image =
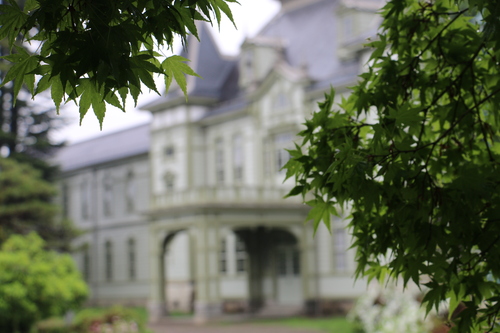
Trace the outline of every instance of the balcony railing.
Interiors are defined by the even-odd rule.
[[[290,188],[286,187],[275,187],[271,188],[259,187],[238,187],[202,187],[184,190],[178,190],[171,193],[158,195],[154,196],[153,201],[153,209],[158,209],[185,206],[194,206],[198,205],[202,206],[211,205],[253,205],[300,204],[302,201],[300,196],[296,197],[292,197],[284,199],[284,196],[289,192]]]

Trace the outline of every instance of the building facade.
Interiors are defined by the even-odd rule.
[[[188,77],[188,102],[177,88],[171,88],[169,93],[142,107],[153,114],[151,123],[63,148],[55,159],[61,166],[61,202],[63,213],[85,232],[75,243],[75,258],[91,289],[91,302],[98,304],[119,303],[148,306],[154,319],[172,311],[193,311],[199,321],[225,312],[260,311],[301,311],[319,309],[324,312],[340,311],[347,301],[354,299],[365,290],[365,282],[353,282],[354,257],[344,219],[334,218],[331,232],[322,227],[314,235],[313,226],[305,222],[308,212],[300,197],[283,198],[293,186],[293,180],[286,180],[282,168],[290,156],[285,149],[291,148],[305,118],[315,110],[325,91],[333,86],[340,97],[348,92],[368,58],[362,44],[379,24],[375,11],[381,2],[373,0],[282,0],[282,10],[257,36],[244,42],[238,57],[228,57],[220,53],[207,26],[199,25],[200,42],[192,38],[184,52],[194,70],[204,78]]]

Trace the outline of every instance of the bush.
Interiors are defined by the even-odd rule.
[[[72,258],[67,254],[59,254],[53,251],[44,250],[45,242],[36,234],[31,232],[28,236],[13,235],[0,247],[0,332],[29,332],[36,321],[55,316],[60,316],[69,310],[78,308],[86,299],[88,292],[87,287],[76,268]]]
[[[36,324],[37,333],[68,333],[68,328],[65,322],[62,318],[54,317],[47,319],[41,321]]]
[[[144,333],[151,332],[146,328],[147,324],[147,313],[143,309],[133,308],[126,308],[119,306],[115,306],[111,308],[91,308],[85,309],[76,314],[72,328],[72,332],[79,333],[99,333],[103,332],[110,333]]]
[[[404,291],[399,287],[389,282],[384,289],[378,285],[370,285],[366,293],[359,299],[349,315],[364,333],[422,333],[429,332],[433,325],[432,316],[425,316],[425,309],[421,307],[419,299],[421,295],[421,291],[414,287],[409,287]]]

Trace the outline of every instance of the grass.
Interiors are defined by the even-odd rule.
[[[345,318],[341,317],[321,318],[299,317],[295,317],[291,318],[275,319],[264,320],[260,320],[255,323],[260,324],[285,326],[297,328],[310,329],[314,329],[325,332],[330,333],[354,333],[358,332],[356,329],[356,325]]]

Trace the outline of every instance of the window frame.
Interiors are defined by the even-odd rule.
[[[244,176],[244,144],[243,135],[239,133],[233,135],[232,145],[232,149],[233,175],[233,180],[235,183],[239,183],[243,182]]]
[[[132,281],[136,280],[137,276],[136,261],[137,258],[136,253],[137,249],[136,242],[134,238],[129,238],[127,242],[127,248],[128,270],[128,278],[131,282]]]
[[[235,270],[237,274],[240,274],[245,273],[248,271],[247,264],[247,256],[245,243],[238,237],[236,237],[235,246],[235,265],[236,263]]]
[[[214,160],[215,174],[215,178],[216,184],[221,185],[225,183],[225,162],[224,141],[222,137],[219,137],[215,139],[214,148],[214,154],[215,162]]]
[[[348,236],[347,230],[342,225],[338,227],[334,228],[333,238],[334,268],[335,273],[344,273],[348,272],[347,252],[348,246],[348,239],[347,234]]]

